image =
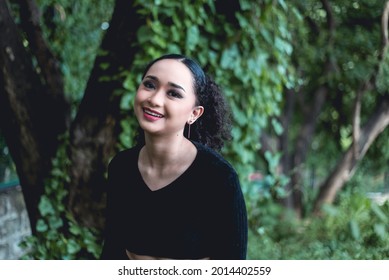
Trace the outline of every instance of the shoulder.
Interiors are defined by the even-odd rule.
[[[197,157],[199,162],[204,168],[208,174],[216,173],[215,175],[226,177],[233,176],[237,176],[236,172],[233,166],[219,153],[209,147],[197,142],[193,141],[192,143],[196,146],[198,153]]]
[[[233,166],[220,154],[207,146],[194,142],[195,145],[198,151],[198,157],[197,166],[201,166],[199,169],[201,174],[198,175],[199,179],[197,180],[205,180],[208,182],[203,184],[208,194],[213,201],[217,200],[222,211],[236,206],[240,209],[245,209],[245,203],[239,177]],[[213,186],[210,189],[209,186]]]
[[[139,153],[141,147],[137,146],[134,146],[134,147],[120,151],[111,159],[108,165],[109,170],[117,168],[119,166],[127,165],[135,161],[137,162],[137,160]]]

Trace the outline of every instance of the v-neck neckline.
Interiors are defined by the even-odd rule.
[[[136,169],[139,177],[140,177],[143,187],[141,188],[145,188],[147,192],[154,193],[158,193],[170,190],[171,189],[180,181],[187,176],[187,175],[196,163],[198,160],[200,150],[198,146],[195,142],[191,141],[194,146],[195,146],[196,150],[196,154],[194,159],[189,166],[185,169],[183,173],[182,173],[176,178],[174,180],[159,188],[154,190],[151,188],[149,186],[144,179],[141,172],[139,168],[139,160],[140,152],[142,148],[138,149],[136,161]]]

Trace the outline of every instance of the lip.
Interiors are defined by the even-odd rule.
[[[144,107],[143,110],[143,114],[146,119],[151,121],[155,121],[160,119],[164,117],[164,115],[160,113],[159,112],[146,107]]]

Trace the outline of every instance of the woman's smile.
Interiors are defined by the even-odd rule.
[[[148,108],[143,108],[144,116],[147,120],[152,121],[156,121],[164,117],[163,115],[155,111]]]

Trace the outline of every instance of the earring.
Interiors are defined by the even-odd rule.
[[[193,120],[190,120],[188,123],[188,129],[187,138],[190,139],[190,135],[191,125],[193,122]]]
[[[190,131],[191,125],[189,122],[188,127],[188,131],[187,138],[190,139]]]

